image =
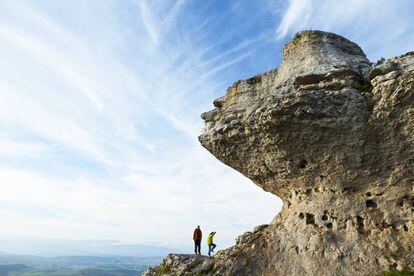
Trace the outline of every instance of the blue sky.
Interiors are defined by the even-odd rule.
[[[258,1],[146,0],[124,1],[6,1],[0,1],[0,146],[0,216],[2,220],[0,235],[22,235],[66,239],[109,239],[132,243],[186,247],[191,241],[191,234],[195,225],[200,224],[205,231],[216,230],[218,240],[222,246],[231,245],[237,235],[259,224],[270,222],[281,207],[281,201],[273,195],[264,192],[238,173],[222,164],[199,145],[197,138],[203,127],[199,114],[212,108],[212,101],[225,93],[226,88],[235,81],[268,70],[279,65],[281,47],[295,32],[305,29],[317,29],[336,32],[358,43],[372,60],[398,55],[414,49],[414,2],[406,0],[391,1],[381,0],[318,1],[306,0],[278,1],[264,0]]]

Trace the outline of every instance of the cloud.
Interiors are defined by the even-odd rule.
[[[8,5],[0,4],[0,98],[0,176],[2,187],[0,198],[2,226],[0,233],[37,236],[53,238],[112,239],[138,243],[186,246],[194,226],[200,223],[206,231],[211,227],[222,233],[218,238],[223,246],[232,244],[235,236],[257,224],[269,222],[282,204],[276,197],[262,191],[245,178],[216,160],[198,144],[197,137],[202,128],[200,113],[210,108],[213,99],[223,94],[228,84],[242,74],[257,73],[258,64],[252,59],[262,49],[256,49],[266,38],[270,28],[263,32],[251,31],[252,26],[260,21],[251,19],[235,33],[233,27],[247,15],[243,9],[219,9],[213,2],[196,8],[188,1],[160,1],[100,2],[68,1],[64,3],[16,2]]]
[[[37,142],[32,143],[18,142],[10,140],[2,139],[0,137],[0,153],[2,154],[9,155],[30,154],[34,154],[44,152],[53,149],[53,145],[51,145],[44,143],[35,143]]]
[[[382,56],[387,57],[403,54],[411,49],[414,41],[414,31],[412,27],[412,17],[411,12],[414,7],[414,2],[405,0],[392,1],[380,0],[371,0],[361,1],[357,0],[343,1],[306,0],[306,1],[291,0],[282,13],[281,19],[276,31],[278,40],[287,36],[291,36],[296,32],[306,29],[318,29],[338,33],[358,43],[373,61]]]
[[[258,224],[269,222],[281,207],[281,201],[274,196],[261,190],[240,174],[220,163],[198,144],[197,137],[204,125],[198,115],[212,107],[212,100],[223,94],[232,81],[268,70],[278,63],[276,49],[282,48],[281,41],[298,31],[311,28],[337,32],[359,43],[371,58],[401,54],[414,45],[411,11],[414,7],[411,1],[342,1],[292,0],[287,5],[273,1],[206,1],[201,5],[196,1],[141,1],[65,1],[0,3],[0,167],[2,190],[0,194],[1,234],[19,234],[54,238],[111,239],[127,242],[177,246],[189,246],[192,228],[199,223],[205,231],[216,229],[218,242],[224,246],[232,244],[236,236]],[[275,31],[279,40],[273,40]]]
[[[292,31],[292,29],[298,30],[304,28],[308,24],[312,11],[313,6],[312,5],[312,0],[292,0],[289,5],[284,15],[280,24],[277,29],[278,39],[282,38]]]

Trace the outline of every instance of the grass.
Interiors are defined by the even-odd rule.
[[[157,273],[157,276],[161,276],[167,274],[171,272],[171,268],[168,265],[164,259],[163,262],[160,268]]]
[[[401,271],[397,271],[399,270],[393,269],[388,271],[384,271],[381,275],[382,276],[414,276],[414,272],[406,268],[405,268]]]

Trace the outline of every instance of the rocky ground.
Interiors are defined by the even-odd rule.
[[[199,139],[202,145],[221,161],[248,177],[257,185],[281,198],[284,203],[283,209],[269,225],[262,225],[238,238],[235,246],[221,251],[213,258],[196,257],[188,255],[169,255],[162,264],[146,271],[144,275],[170,274],[189,275],[376,275],[389,270],[414,270],[414,55],[414,51],[373,66],[358,45],[338,35],[319,31],[305,31],[298,34],[284,46],[282,64],[273,70],[233,84],[224,96],[214,101],[216,108],[201,115],[207,124]]]

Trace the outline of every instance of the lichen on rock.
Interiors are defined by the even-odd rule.
[[[221,251],[212,259],[207,259],[197,266],[209,268],[202,273],[211,275],[377,275],[389,269],[414,270],[414,65],[414,52],[390,59],[374,68],[358,45],[336,34],[318,31],[304,31],[284,46],[282,64],[276,69],[233,84],[224,96],[214,101],[215,109],[201,114],[206,123],[204,131],[199,138],[202,145],[222,162],[240,172],[266,191],[279,196],[284,202],[282,210],[271,223],[239,237],[235,246]],[[187,275],[185,270],[180,270],[179,275]],[[157,267],[146,273],[151,276]]]

